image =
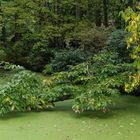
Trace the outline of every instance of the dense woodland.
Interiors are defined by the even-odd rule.
[[[76,113],[80,113],[86,110],[99,110],[106,112],[108,108],[113,102],[112,97],[125,94],[139,95],[140,89],[140,4],[139,0],[0,0],[0,71],[9,73],[13,73],[13,75],[9,82],[3,86],[0,86],[0,114],[4,114],[13,111],[41,110],[54,107],[56,101],[60,101],[69,99],[73,99],[73,104],[72,108]]]

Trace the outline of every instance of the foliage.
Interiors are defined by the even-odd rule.
[[[112,101],[111,97],[120,94],[120,88],[122,88],[127,80],[129,75],[133,74],[133,70],[130,64],[124,63],[123,64],[121,60],[119,60],[118,54],[106,51],[103,51],[98,54],[94,56],[91,60],[85,63],[82,63],[76,66],[72,67],[70,71],[66,72],[61,72],[54,75],[54,77],[47,81],[48,85],[50,85],[52,89],[58,86],[61,91],[61,92],[57,91],[58,92],[54,93],[58,99],[58,94],[62,95],[62,92],[65,93],[65,94],[71,92],[71,96],[73,96],[75,100],[73,106],[73,110],[78,113],[82,112],[86,110],[99,110],[106,111],[107,106],[112,103]],[[62,88],[68,87],[65,85],[69,85],[74,90],[62,91],[64,89]]]
[[[11,71],[13,70],[16,71],[14,70],[19,71],[24,70],[24,67],[22,66],[17,65],[9,63],[10,62],[6,62],[2,61],[1,63],[0,61],[0,69],[2,69],[6,71]]]
[[[100,50],[100,48],[104,47],[105,41],[108,35],[105,28],[96,28],[96,26],[114,26],[114,21],[118,15],[119,11],[123,9],[128,2],[124,1],[117,0],[111,0],[108,4],[107,0],[95,0],[94,2],[91,0],[77,0],[79,1],[71,0],[65,0],[61,1],[51,0],[48,1],[44,0],[7,0],[0,0],[0,41],[1,39],[0,46],[3,47],[7,57],[7,61],[17,64],[22,65],[32,70],[41,71],[44,66],[50,62],[54,55],[53,51],[66,49],[66,47],[75,48],[77,45],[82,47],[89,51],[93,50],[94,52]]]
[[[7,56],[4,50],[2,49],[0,49],[0,61],[6,61],[7,57]]]
[[[51,65],[50,68],[51,66],[53,71],[51,72],[65,71],[69,70],[70,66],[73,66],[85,61],[88,58],[85,58],[89,56],[85,54],[82,50],[79,49],[75,50],[71,49],[69,50],[64,50],[61,52],[57,52],[55,56],[50,65]],[[48,67],[46,68],[45,66],[44,73],[46,70],[46,72],[48,71]]]
[[[75,29],[73,33],[69,34],[69,36],[67,38],[67,45],[68,47],[79,48],[79,47],[85,50],[86,51],[93,52],[91,53],[96,53],[104,47],[107,39],[111,30],[110,28],[98,28],[94,25],[89,24],[85,23],[79,23],[79,24],[76,29]]]
[[[130,51],[132,50],[128,49],[127,48],[127,41],[126,41],[128,34],[129,33],[123,30],[124,29],[121,29],[117,30],[111,33],[111,35],[108,40],[107,42],[107,46],[106,48],[110,51],[112,51],[117,52],[120,58],[125,61],[129,61],[130,60],[130,56],[128,55],[130,55]]]
[[[45,64],[44,70],[41,72],[45,75],[48,75],[53,73],[53,69],[51,64],[47,64],[46,66]]]
[[[29,56],[27,57],[27,61],[30,68],[35,71],[42,71],[42,70],[46,63],[47,64],[51,62],[51,61],[54,57],[54,53],[53,49],[51,49],[46,46],[34,46],[30,52]]]
[[[112,104],[112,96],[119,95],[124,87],[129,90],[134,87],[138,87],[140,82],[140,54],[139,56],[140,50],[140,22],[139,7],[134,9],[136,0],[113,0],[109,2],[106,0],[77,0],[62,0],[64,1],[52,0],[47,1],[45,0],[0,0],[0,45],[1,49],[0,54],[0,59],[11,62],[0,62],[0,68],[6,71],[16,71],[18,73],[12,78],[10,82],[5,85],[0,87],[0,115],[12,111],[21,111],[45,109],[49,107],[53,107],[53,102],[70,98],[74,99],[73,110],[78,113],[88,110],[101,110],[105,112],[109,104]],[[119,30],[112,33],[105,48],[105,43],[117,20],[121,24],[117,26],[122,27],[123,21],[118,16],[120,10],[124,10],[127,6],[130,6],[123,16],[128,26],[127,31]],[[25,70],[24,67],[40,72],[44,67],[43,74],[52,74],[52,76],[48,77],[44,81],[31,72]],[[15,64],[23,65],[22,66],[14,65]],[[132,57],[129,57],[130,52]],[[127,42],[125,41],[127,37]]]
[[[136,70],[137,68],[137,74],[134,75],[130,77],[131,84],[126,84],[126,90],[129,92],[136,88],[140,86],[140,5],[139,5],[136,7],[137,11],[136,13],[132,8],[128,8],[123,14],[123,18],[124,18],[127,24],[127,25],[126,29],[131,33],[129,37],[127,39],[127,44],[128,48],[131,48],[132,49],[131,56],[134,60],[134,66]],[[139,2],[138,4],[140,4]]]
[[[1,86],[0,89],[0,114],[3,115],[6,113],[14,111],[23,111],[38,110],[47,109],[45,108],[53,107],[53,104],[50,102],[48,102],[46,95],[43,90],[44,89],[43,87],[42,80],[37,76],[31,72],[27,71],[21,71],[12,78],[10,82],[8,82],[5,86]]]

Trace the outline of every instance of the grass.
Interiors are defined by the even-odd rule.
[[[58,140],[140,140],[140,98],[131,96],[121,96],[115,99],[117,104],[109,109],[111,110],[107,113],[97,112],[90,112],[90,111],[80,114],[74,114],[72,110],[71,111],[72,102],[71,100],[62,102],[58,102],[55,109],[42,112],[15,113],[11,113],[5,116],[0,118],[0,140]],[[4,84],[11,79],[12,74],[5,73],[1,73],[0,84]]]
[[[56,107],[54,110],[43,112],[19,113],[10,114],[0,119],[0,139],[3,140],[41,140],[106,140],[139,140],[140,136],[140,98],[128,96],[120,96],[116,101],[117,105],[111,108],[110,112],[106,113],[96,112],[87,112],[80,115],[73,113],[71,109],[71,101],[68,101],[57,103]]]

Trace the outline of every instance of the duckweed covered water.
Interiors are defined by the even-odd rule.
[[[43,112],[19,113],[10,114],[0,119],[0,140],[140,140],[140,98],[128,96],[123,96],[118,98],[116,102],[116,106],[112,107],[110,112],[106,113],[96,112],[87,112],[80,115],[73,113],[71,109],[71,101],[68,101],[57,103],[56,107],[54,110]]]

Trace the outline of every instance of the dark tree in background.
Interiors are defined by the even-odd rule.
[[[103,11],[104,15],[104,26],[107,27],[108,27],[108,1],[110,0],[103,0],[103,9],[104,13]]]
[[[42,68],[45,64],[49,63],[54,56],[54,52],[61,51],[68,48],[77,48],[82,45],[78,38],[76,39],[75,35],[80,36],[85,29],[88,29],[87,33],[89,32],[90,36],[94,36],[90,32],[90,28],[98,28],[102,27],[108,28],[108,26],[111,26],[119,28],[123,27],[123,20],[118,16],[119,12],[128,6],[133,6],[134,0],[130,0],[126,1],[122,0],[48,0],[12,0],[0,0],[0,32],[1,48],[9,48],[4,50],[6,51],[9,61],[13,63],[23,65],[26,67],[31,68],[34,66],[40,66],[37,70]],[[88,38],[85,42],[91,38],[87,37]],[[92,33],[96,36],[95,32]],[[72,43],[74,45],[68,45]],[[98,41],[98,39],[95,40]]]

